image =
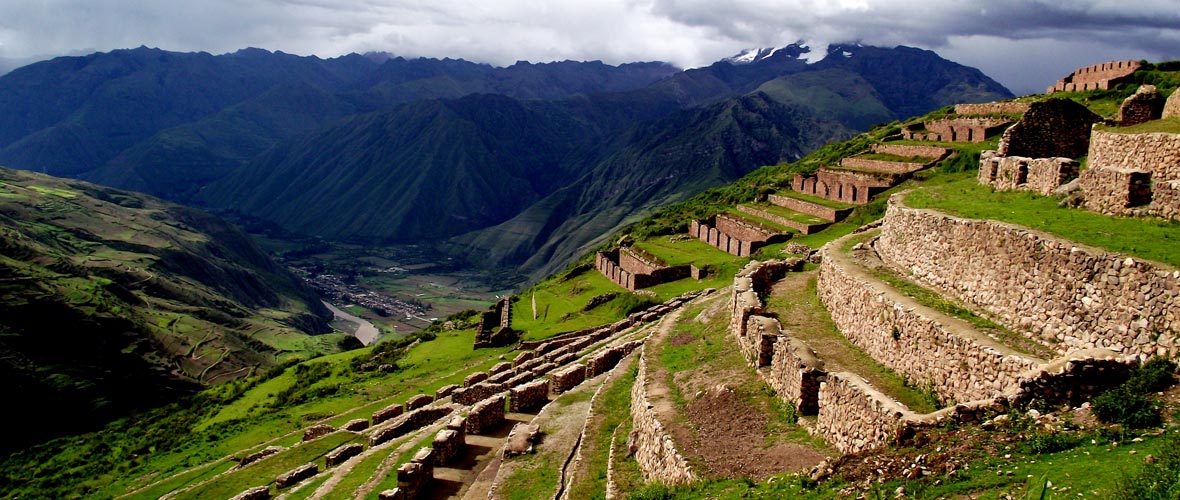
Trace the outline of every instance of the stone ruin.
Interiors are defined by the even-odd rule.
[[[411,411],[428,405],[433,402],[433,397],[425,394],[419,394],[410,398],[405,405],[406,409]]]
[[[1093,133],[1089,153],[1089,168],[1080,175],[1080,183],[1085,195],[1085,207],[1090,210],[1111,215],[1145,215],[1180,220],[1180,134],[1162,133],[1132,134],[1098,130]]]
[[[510,411],[515,413],[532,411],[545,405],[548,401],[548,397],[550,390],[550,381],[547,379],[539,379],[531,382],[513,387],[510,391],[509,401],[510,403]]]
[[[511,301],[509,297],[503,297],[496,302],[491,309],[481,314],[481,319],[476,334],[474,348],[500,347],[514,343],[518,337],[515,331],[511,327]]]
[[[1101,118],[1082,105],[1070,100],[1053,98],[1031,104],[1021,120],[1004,132],[997,151],[983,151],[978,177],[979,182],[999,190],[1029,190],[1045,195],[1052,194],[1061,186],[1078,177],[1080,165],[1074,160],[1087,154],[1093,124],[1100,122]]]
[[[507,401],[507,397],[506,393],[499,393],[478,403],[471,408],[466,418],[466,430],[467,434],[481,434],[499,427],[505,420],[505,406]]]
[[[789,239],[791,235],[757,222],[746,219],[735,215],[722,213],[702,221],[694,220],[689,222],[688,234],[730,254],[742,257],[747,257],[751,255],[761,247]]]
[[[994,151],[985,151],[981,156],[978,179],[981,184],[988,185],[1000,191],[1029,190],[1044,195],[1051,195],[1061,186],[1078,177],[1080,165],[1078,161],[1067,158],[1031,158],[1015,156],[1001,157]]]
[[[1117,120],[1119,126],[1132,126],[1156,120],[1161,118],[1165,102],[1163,97],[1153,85],[1141,85],[1135,93],[1124,100],[1120,107]]]
[[[314,463],[309,463],[282,474],[275,478],[275,482],[276,488],[283,489],[294,485],[304,480],[316,475],[319,471],[318,465]]]
[[[597,252],[595,258],[595,267],[604,276],[614,283],[628,290],[632,291],[686,278],[689,274],[689,265],[669,266],[661,259],[641,249],[627,246],[623,246],[604,252]]]
[[[1165,103],[1161,113],[1161,118],[1165,119],[1170,118],[1180,117],[1180,91],[1176,91],[1174,90]]]
[[[366,419],[353,419],[344,424],[340,429],[352,432],[360,432],[368,429],[369,425],[369,421]]]
[[[364,450],[363,445],[356,443],[352,443],[339,446],[330,452],[325,456],[326,466],[330,468],[341,464],[350,458],[360,454]]]
[[[960,117],[938,120],[924,123],[919,126],[906,126],[902,128],[901,134],[903,139],[907,140],[930,141],[957,142],[969,143],[982,142],[988,137],[999,133],[1012,123],[1010,119],[1002,118]]]
[[[397,417],[404,413],[404,406],[400,404],[395,404],[386,407],[373,413],[371,417],[372,425],[375,426]]]
[[[954,111],[955,115],[972,116],[998,114],[1022,114],[1028,111],[1030,104],[1026,102],[1003,101],[1003,102],[974,103],[964,104],[955,104]]]
[[[444,466],[453,461],[463,450],[466,445],[465,441],[466,435],[466,420],[462,417],[455,417],[447,424],[447,428],[439,431],[436,435],[432,442],[432,447],[435,451],[434,456],[436,466]]]
[[[579,363],[565,368],[560,371],[553,374],[551,382],[551,389],[554,394],[564,393],[582,383],[586,378],[586,366]]]
[[[302,438],[303,442],[314,440],[333,432],[336,430],[332,426],[325,424],[317,424],[306,429]]]
[[[1133,73],[1142,67],[1142,63],[1138,61],[1127,60],[1102,63],[1077,69],[1069,75],[1047,88],[1046,93],[1050,94],[1056,92],[1071,91],[1109,90],[1117,84],[1128,80]]]
[[[455,410],[449,406],[440,406],[436,407],[424,407],[405,414],[400,417],[387,427],[376,430],[369,436],[369,447],[377,446],[383,443],[425,426],[446,416]]]
[[[416,499],[429,488],[429,484],[433,480],[434,464],[434,449],[427,447],[419,450],[410,461],[400,466],[397,472],[397,493],[391,493],[391,497],[400,494],[402,499],[409,500]]]
[[[230,500],[266,500],[271,498],[269,488],[268,486],[258,486],[246,490],[231,498]]]
[[[261,450],[249,455],[241,459],[235,468],[239,469],[247,466],[269,456],[286,450],[286,448],[279,446],[269,446]]]
[[[792,187],[794,191],[834,201],[853,204],[864,204],[870,202],[872,197],[888,189],[900,180],[900,176],[896,174],[864,172],[834,169],[829,167],[822,167],[812,176],[797,174],[792,181]]]

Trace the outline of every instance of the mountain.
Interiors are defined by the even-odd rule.
[[[22,430],[6,439],[2,448],[19,446],[52,436],[83,430],[136,409],[150,407],[209,384],[247,375],[285,359],[289,353],[331,351],[337,348],[309,335],[325,332],[331,314],[297,278],[271,260],[246,235],[224,221],[202,212],[134,193],[0,167],[0,373],[6,383],[6,402],[12,407],[38,410],[4,412],[3,424]]]
[[[142,47],[78,57],[63,57],[26,66],[0,77],[0,164],[82,179],[184,201],[206,184],[221,177],[277,143],[329,125],[346,116],[389,109],[400,104],[433,98],[455,98],[477,93],[496,93],[524,99],[561,99],[575,94],[638,89],[677,71],[665,63],[638,63],[612,66],[597,62],[517,63],[505,69],[461,60],[365,56],[353,54],[327,60],[248,48],[230,54],[180,53]]]

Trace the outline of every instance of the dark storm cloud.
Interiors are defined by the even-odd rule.
[[[949,58],[983,69],[1018,91],[1039,89],[1078,66],[1113,58],[1176,58],[1180,39],[1180,11],[1173,0],[1109,1],[1000,1],[732,0],[463,1],[457,0],[205,0],[198,2],[164,2],[156,0],[37,0],[0,2],[0,59],[65,53],[86,47],[101,50],[146,45],[175,50],[202,50],[217,53],[253,46],[302,54],[333,56],[349,52],[385,51],[404,56],[457,57],[503,65],[519,60],[599,59],[613,63],[641,60],[665,60],[684,67],[701,66],[749,47],[775,46],[804,39],[821,53],[827,43],[852,41],[887,46],[903,44],[932,49]]]

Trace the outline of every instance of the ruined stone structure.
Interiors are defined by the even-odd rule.
[[[925,145],[914,145],[883,143],[877,143],[870,146],[870,150],[875,153],[884,154],[890,154],[905,157],[923,157],[933,161],[941,160],[949,156],[953,151],[947,148]]]
[[[1127,80],[1137,70],[1142,67],[1142,62],[1128,60],[1108,62],[1077,69],[1069,75],[1047,88],[1046,93],[1065,91],[1109,90],[1114,86]]]
[[[355,443],[342,445],[331,451],[325,456],[326,466],[330,468],[341,464],[350,458],[360,454],[364,449],[363,445]]]
[[[398,489],[405,500],[412,500],[418,498],[428,487],[433,478],[434,460],[432,448],[421,448],[410,461],[400,466],[397,473]]]
[[[902,139],[913,140],[956,142],[983,142],[988,137],[1002,132],[1012,121],[1004,118],[976,118],[950,118],[924,123],[922,128],[908,126],[901,128]]]
[[[551,385],[551,389],[554,394],[564,393],[582,383],[586,378],[586,365],[580,364],[575,364],[553,374]]]
[[[1180,117],[1180,92],[1173,91],[1172,93],[1166,101],[1161,114],[1161,118],[1167,119],[1168,118]]]
[[[598,271],[614,283],[631,291],[681,279],[688,277],[689,270],[687,265],[679,266],[669,266],[662,260],[637,248],[627,247],[621,247],[605,252],[600,252],[596,254],[595,266]]]
[[[978,180],[982,184],[991,186],[1000,191],[1029,190],[1044,195],[1051,195],[1058,187],[1078,177],[1079,162],[1068,158],[1040,158],[1036,159],[1016,156],[1000,157],[993,151],[985,151],[981,157]]]
[[[419,394],[410,398],[405,405],[406,409],[410,411],[426,406],[433,402],[433,397],[425,394]]]
[[[269,446],[261,450],[249,455],[241,459],[235,468],[241,468],[249,465],[269,456],[280,452],[286,450],[286,448],[279,446]]]
[[[987,312],[992,318],[1009,328],[1037,339],[1063,354],[1069,350],[1102,347],[1128,354],[1176,356],[1180,351],[1176,338],[1180,332],[1180,271],[1156,264],[1073,244],[1020,227],[993,221],[962,219],[932,211],[906,208],[898,196],[890,199],[877,248],[882,257],[930,288]]]
[[[395,404],[379,410],[371,415],[372,425],[375,426],[404,414],[404,406],[400,404]]]
[[[836,222],[845,218],[852,212],[852,208],[846,209],[838,209],[812,203],[787,196],[783,196],[774,194],[768,195],[768,201],[774,205],[810,215],[824,219],[830,222]]]
[[[818,397],[819,409],[815,424],[817,434],[823,436],[826,441],[842,453],[855,453],[876,448],[893,442],[903,418],[912,418],[917,415],[904,406],[881,393],[852,372],[830,373],[821,387]]]
[[[258,486],[246,490],[231,498],[230,500],[266,500],[271,498],[268,486]]]
[[[607,348],[602,350],[587,361],[586,370],[586,377],[591,378],[607,372],[615,367],[623,358],[642,345],[642,341],[632,341]]]
[[[1009,102],[998,102],[963,104],[956,104],[954,107],[954,113],[958,115],[964,115],[968,116],[973,115],[1008,114],[1021,114],[1025,112],[1029,109],[1029,103],[1007,101]]]
[[[306,479],[316,475],[319,471],[318,465],[313,463],[309,463],[277,476],[275,480],[276,488],[283,489],[294,485]]]
[[[475,348],[496,347],[511,344],[517,340],[517,335],[511,328],[511,301],[509,297],[503,297],[494,304],[491,310],[482,313],[479,325],[476,331]]]
[[[513,387],[510,391],[509,397],[510,411],[515,413],[532,411],[541,407],[548,403],[548,397],[550,390],[550,381],[547,379],[540,379],[521,385]]]
[[[436,401],[442,399],[451,395],[459,386],[455,384],[450,384],[439,388],[435,393],[434,397]]]
[[[1071,100],[1054,98],[1031,104],[1030,108],[1019,121],[1004,132],[998,148],[998,156],[1018,156],[1032,158],[1052,158],[1056,157],[1077,158],[1086,155],[1089,147],[1091,127],[1095,123],[1100,123],[1103,119],[1084,106]]]
[[[728,214],[718,214],[703,221],[690,221],[688,234],[730,254],[743,257],[749,256],[763,246],[788,239],[790,235],[756,222]]]
[[[869,202],[873,196],[890,188],[900,179],[897,175],[839,170],[821,167],[814,176],[796,175],[791,183],[794,191],[819,197],[830,200],[853,204],[864,204]]]
[[[1124,100],[1120,107],[1117,120],[1120,126],[1132,126],[1161,118],[1164,105],[1164,98],[1153,85],[1141,85],[1135,93]]]
[[[448,415],[454,411],[452,407],[446,406],[421,408],[405,414],[400,417],[387,427],[375,431],[370,435],[369,446],[376,446],[412,431],[419,429]]]
[[[497,393],[505,391],[503,384],[493,384],[485,382],[481,382],[470,387],[456,389],[452,394],[452,401],[459,404],[466,405],[470,405],[486,399]]]
[[[1129,134],[1095,130],[1090,143],[1089,169],[1082,173],[1080,182],[1086,198],[1086,207],[1091,210],[1112,215],[1148,215],[1176,219],[1180,213],[1180,205],[1176,204],[1178,183],[1180,179],[1180,134],[1161,133]]]
[[[368,429],[369,425],[369,421],[366,419],[353,419],[344,424],[340,429],[352,432],[360,432]]]
[[[334,432],[336,430],[332,426],[325,424],[318,424],[305,429],[302,441],[310,441]]]
[[[432,442],[432,447],[434,451],[434,464],[438,466],[446,465],[464,449],[465,445],[465,436],[455,430],[447,429],[443,429],[438,432]]]
[[[696,480],[697,476],[683,456],[679,453],[674,442],[664,429],[647,395],[646,384],[646,360],[641,353],[638,374],[631,393],[631,408],[633,429],[628,441],[629,448],[634,451],[634,456],[646,481],[656,481],[668,484],[686,484]]]
[[[469,434],[479,434],[487,432],[500,426],[505,421],[505,407],[507,399],[506,393],[500,393],[484,400],[473,406],[467,416],[466,423],[466,432]]]
[[[475,372],[468,375],[464,378],[463,387],[467,388],[484,381],[488,378],[488,374],[485,372]]]
[[[794,229],[805,235],[812,234],[817,232],[829,226],[829,223],[810,224],[794,220],[774,214],[770,212],[746,205],[740,205],[735,208],[741,212],[773,222],[785,227]]]
[[[921,163],[866,159],[860,157],[855,156],[843,158],[840,163],[841,168],[895,174],[908,174],[926,168],[927,164]]]

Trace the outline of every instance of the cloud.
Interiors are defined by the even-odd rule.
[[[156,0],[44,0],[33,2],[4,2],[0,7],[0,58],[23,58],[41,54],[64,54],[84,47],[105,50],[146,45],[181,51],[229,52],[247,46],[328,57],[350,52],[385,51],[404,56],[455,57],[506,66],[518,60],[545,61],[569,59],[618,63],[642,60],[664,60],[683,67],[701,66],[750,47],[775,46],[802,40],[821,50],[827,43],[857,41],[878,46],[909,45],[931,49],[965,64],[977,66],[1018,90],[1039,89],[1076,67],[1107,59],[1140,58],[1159,59],[1180,57],[1180,11],[1171,0],[1110,1],[1106,0],[962,0],[947,2],[916,2],[912,0],[554,0],[543,2],[520,0],[206,0],[199,2],[160,2]]]

